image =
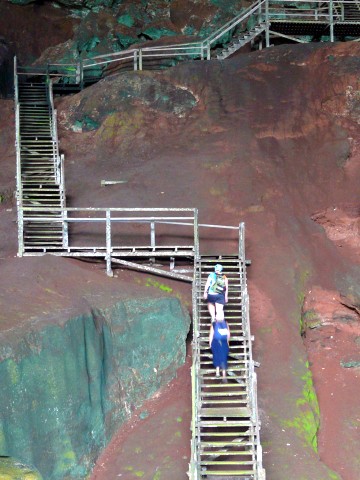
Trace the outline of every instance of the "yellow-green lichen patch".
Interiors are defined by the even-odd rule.
[[[7,362],[7,370],[10,380],[13,385],[17,384],[19,382],[20,376],[18,365],[11,359],[10,358]]]
[[[42,477],[38,471],[34,467],[26,465],[13,458],[9,457],[0,457],[0,480],[42,480]]]
[[[161,283],[157,281],[150,278],[148,278],[145,285],[148,287],[153,287],[157,288],[162,291],[170,293],[174,290],[173,289],[167,285]]]
[[[296,400],[296,405],[300,413],[295,418],[283,421],[284,426],[294,428],[297,430],[298,434],[305,442],[309,446],[317,453],[317,432],[319,427],[320,417],[319,407],[317,398],[313,384],[312,375],[307,361],[306,364],[306,368],[308,369],[305,374],[301,378],[303,384],[302,397]]]

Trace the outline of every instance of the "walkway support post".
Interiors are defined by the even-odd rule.
[[[210,60],[211,58],[210,43],[207,43],[207,60]]]
[[[198,223],[198,209],[194,209],[194,257],[196,262],[198,261],[200,257],[199,248],[199,242]]]
[[[106,261],[106,265],[107,275],[111,277],[113,276],[113,272],[111,266],[111,249],[112,251],[111,244],[111,212],[108,208],[106,211]]]
[[[329,5],[329,11],[330,29],[330,42],[334,43],[334,26],[333,7],[333,0],[330,0]]]
[[[142,61],[142,49],[140,48],[138,52],[139,52],[139,69],[141,72],[143,68]]]
[[[270,47],[270,35],[269,30],[270,26],[269,19],[269,0],[266,0],[265,7],[265,20],[266,28],[265,32],[266,42],[266,48]]]
[[[244,262],[245,264],[245,223],[243,222],[242,221],[239,225],[239,260]]]
[[[134,71],[137,71],[138,69],[138,59],[137,52],[135,49],[134,54],[134,62],[133,60]]]

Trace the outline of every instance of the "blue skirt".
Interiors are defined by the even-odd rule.
[[[213,364],[215,367],[219,367],[224,370],[227,369],[227,364],[229,349],[227,339],[219,340],[213,339],[211,344],[211,348],[213,356]]]

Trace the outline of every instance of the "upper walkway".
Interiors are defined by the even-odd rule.
[[[117,52],[111,52],[90,58],[80,58],[74,63],[50,63],[45,66],[18,67],[17,73],[24,76],[45,74],[54,79],[54,87],[56,91],[81,89],[107,75],[120,70],[135,70],[164,68],[185,60],[200,60],[225,59],[248,44],[257,49],[270,46],[281,39],[302,43],[314,41],[360,41],[360,0],[325,0],[321,1],[295,0],[290,1],[278,0],[258,0],[205,38],[192,42],[133,48]]]

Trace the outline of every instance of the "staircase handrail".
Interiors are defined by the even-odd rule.
[[[99,55],[94,57],[82,60],[84,69],[104,64],[108,64],[112,62],[123,60],[134,59],[134,54],[138,52],[140,48],[134,48],[136,49],[122,50],[122,51]],[[107,59],[112,56],[112,60],[108,60],[102,61],[103,59]],[[95,61],[100,59],[100,62]]]
[[[260,14],[262,5],[268,2],[268,0],[258,0],[242,12],[226,23],[221,27],[204,39],[203,43],[210,45],[212,44],[229,31],[245,20],[252,15],[255,11],[259,10]]]
[[[18,88],[18,77],[17,73],[18,67],[17,62],[17,58],[15,55],[14,60],[14,90],[15,112],[15,126],[16,130],[15,135],[16,161],[16,192],[17,212],[18,234],[18,255],[21,256],[24,250],[23,225],[23,197],[22,188],[21,173],[20,136],[20,108]]]
[[[192,408],[191,431],[191,456],[189,464],[189,476],[190,480],[200,480],[200,467],[198,455],[197,441],[198,431],[198,401],[200,388],[199,379],[199,368],[200,350],[198,333],[199,331],[199,306],[198,299],[201,294],[200,267],[197,256],[195,257],[194,264],[194,277],[192,291],[192,303],[193,307],[192,311],[193,315],[193,327],[192,356],[193,360],[191,369],[192,383]]]
[[[59,146],[58,138],[57,125],[57,112],[54,106],[53,92],[52,85],[52,81],[50,78],[47,84],[47,89],[51,114],[51,131],[54,151],[53,149],[53,153],[54,167],[55,176],[57,180],[57,184],[60,184],[61,178],[61,164],[58,145]]]

